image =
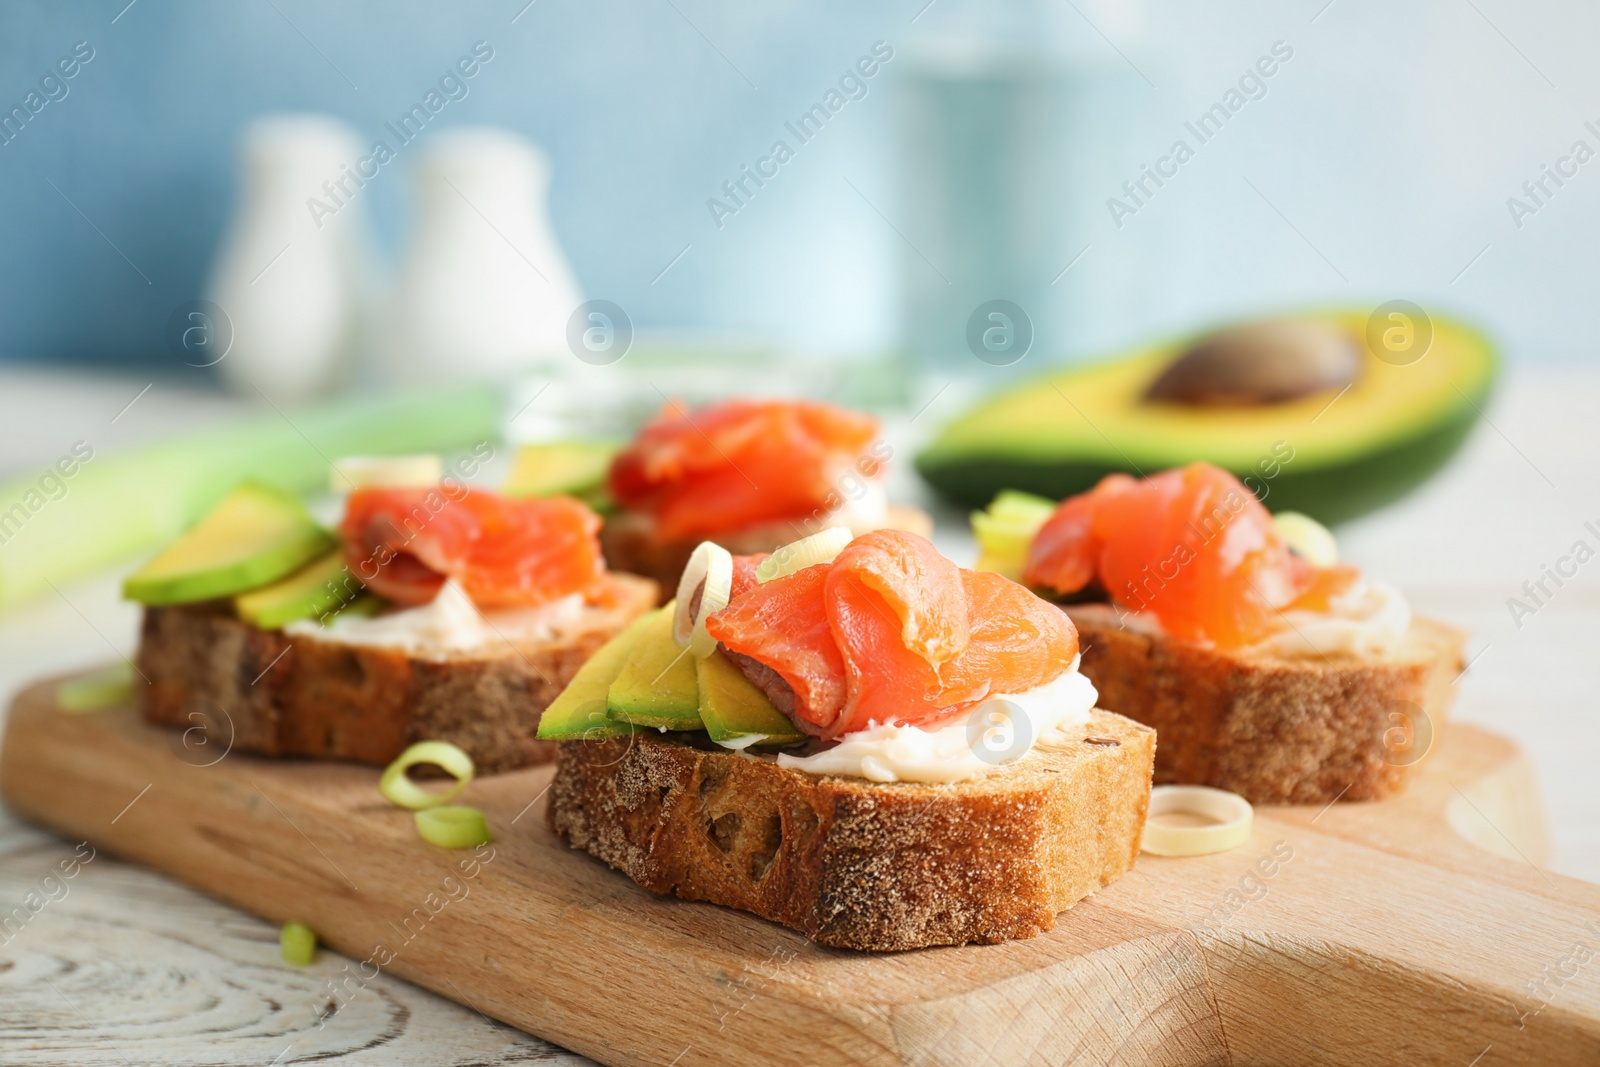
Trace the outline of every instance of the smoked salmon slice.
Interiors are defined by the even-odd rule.
[[[749,555],[732,555],[733,566],[729,597],[730,601],[755,588],[758,583],[756,573],[761,562],[771,554],[763,552]]]
[[[509,498],[483,489],[439,488],[358,489],[349,496],[340,530],[350,571],[377,594],[402,605],[429,603],[447,578],[455,578],[475,604],[481,608],[540,605],[573,593],[592,591],[605,573],[597,537],[600,520],[589,508],[571,497]]]
[[[1281,612],[1313,587],[1316,569],[1290,551],[1261,501],[1232,474],[1203,462],[1137,480],[1120,474],[1107,477],[1094,490],[1065,500],[1035,536],[1023,575],[1024,583],[1067,596],[1096,586],[1122,607],[1150,614],[1173,637],[1231,648],[1251,644],[1283,628]]]
[[[811,709],[809,714],[824,722],[837,718],[848,696],[844,660],[830,627],[824,591],[831,564],[819,564],[766,583],[756,585],[730,599],[729,606],[706,617],[706,630],[731,651],[739,652],[776,670],[794,692],[797,715],[807,717],[800,709]]]
[[[609,476],[610,490],[621,507],[653,514],[661,537],[671,539],[704,537],[767,522],[803,519],[836,506],[839,480],[847,470],[859,470],[864,455],[878,428],[874,418],[817,401],[735,401],[692,411],[671,403],[614,459]],[[880,464],[870,459],[874,475]]]
[[[970,638],[968,611],[959,568],[922,537],[901,535],[888,531],[877,531],[856,538],[833,560],[826,591],[836,630],[850,647],[850,635],[861,623],[874,630],[886,619],[885,610],[898,622],[898,633],[893,635],[900,647],[921,659],[935,671],[966,648]]]
[[[795,691],[794,715],[800,730],[832,739],[873,724],[940,725],[992,695],[1023,692],[1053,680],[1070,667],[1078,653],[1077,633],[1064,613],[1003,576],[959,569],[919,536],[899,531],[877,531],[854,540],[836,559],[754,587],[708,618],[707,630],[729,650],[749,657],[775,671]]]

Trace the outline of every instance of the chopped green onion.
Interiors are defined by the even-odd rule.
[[[692,553],[681,576],[675,603],[673,638],[679,648],[688,648],[699,660],[708,657],[718,644],[706,629],[705,618],[727,606],[730,597],[733,568],[732,556],[726,549],[710,541],[703,541]],[[703,583],[704,588],[696,611],[691,617],[689,609],[696,591]]]
[[[1024,522],[1030,522],[1036,525],[1040,524],[1056,510],[1057,503],[1046,498],[1014,490],[1003,490],[994,499],[987,510],[990,515],[1001,520],[1015,519]]]
[[[1004,554],[1025,556],[1042,524],[1026,524],[1011,520],[1000,520],[984,512],[972,512],[971,519],[974,535],[981,547],[989,551]]]
[[[1332,533],[1319,522],[1301,513],[1285,511],[1273,516],[1274,526],[1293,551],[1317,567],[1326,568],[1334,566],[1338,561],[1337,543]]]
[[[415,812],[414,816],[419,834],[426,842],[440,847],[454,849],[470,848],[490,842],[491,838],[486,819],[481,810],[468,806],[441,806]]]
[[[971,513],[972,529],[981,551],[977,569],[996,572],[1015,580],[1020,580],[1025,567],[1029,550],[1038,531],[1054,512],[1056,506],[1046,499],[1014,491],[1002,491],[986,510]]]
[[[453,744],[440,741],[425,741],[413,744],[404,751],[399,758],[387,767],[380,778],[379,791],[387,799],[399,807],[414,811],[436,807],[447,803],[461,793],[474,776],[474,765],[470,756]],[[453,786],[441,792],[431,792],[418,787],[406,774],[408,769],[419,764],[436,765],[458,780]]]
[[[284,961],[295,966],[307,966],[313,961],[317,944],[316,935],[308,925],[292,922],[282,926],[280,933],[280,952]]]
[[[780,547],[757,566],[756,577],[759,584],[777,579],[814,565],[831,562],[853,539],[851,532],[843,527],[830,527],[817,533]]]
[[[131,666],[125,662],[64,681],[56,687],[56,702],[61,711],[73,713],[91,712],[129,704],[133,698]]]
[[[1002,555],[981,550],[974,565],[975,570],[995,573],[1016,582],[1021,582],[1026,568],[1026,556]]]

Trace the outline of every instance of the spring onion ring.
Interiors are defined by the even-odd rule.
[[[443,474],[443,462],[438,454],[425,453],[399,456],[346,456],[334,460],[330,474],[330,489],[337,493],[366,488],[393,488],[430,487],[439,484]]]
[[[436,807],[415,812],[414,816],[418,832],[424,841],[440,847],[454,849],[469,848],[488,843],[491,839],[485,816],[477,808],[456,805]]]
[[[1056,502],[1043,497],[1012,490],[1002,490],[992,501],[986,513],[994,519],[1006,524],[1028,525],[1036,529],[1053,514],[1057,506]]]
[[[706,540],[696,548],[690,557],[679,583],[673,625],[673,639],[680,648],[688,648],[697,659],[705,659],[715,648],[717,643],[706,630],[705,620],[710,614],[727,606],[730,597],[733,568],[732,556],[725,548]],[[697,609],[691,617],[690,610],[695,591],[703,583],[704,587]]]
[[[1318,568],[1333,567],[1338,561],[1337,543],[1333,535],[1325,526],[1304,514],[1285,511],[1273,516],[1273,525],[1293,551]]]
[[[71,713],[85,713],[130,704],[133,698],[131,665],[124,663],[100,669],[84,675],[61,682],[56,689],[56,702],[60,710]]]
[[[1036,522],[998,518],[987,512],[972,512],[971,525],[975,538],[983,550],[1001,555],[1025,557],[1044,521]]]
[[[316,935],[308,925],[291,921],[280,929],[280,952],[284,961],[295,966],[309,966],[313,961],[317,945]]]
[[[1254,812],[1249,802],[1235,793],[1208,787],[1188,785],[1159,785],[1152,788],[1141,848],[1145,852],[1160,856],[1198,856],[1226,851],[1242,844],[1249,838]],[[1174,825],[1155,821],[1156,815],[1183,814],[1205,821],[1202,825]]]
[[[1054,513],[1056,505],[1047,499],[1030,494],[1007,490],[998,494],[986,510],[971,513],[972,531],[981,551],[975,569],[995,572],[1017,581],[1021,580],[1032,544],[1039,530]]]
[[[756,573],[757,582],[763,583],[792,574],[807,567],[830,562],[854,539],[852,533],[844,527],[830,527],[817,533],[780,547],[758,565]]]
[[[409,746],[382,774],[379,784],[379,793],[398,807],[415,811],[437,807],[446,804],[460,794],[474,776],[474,765],[470,756],[453,744],[440,741],[422,741]],[[441,792],[430,792],[416,785],[407,775],[408,768],[419,764],[430,764],[440,767],[457,780],[453,786]]]

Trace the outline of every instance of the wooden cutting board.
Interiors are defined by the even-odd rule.
[[[16,811],[70,837],[153,867],[275,922],[304,921],[352,961],[340,987],[287,1010],[314,1018],[352,996],[376,966],[607,1064],[910,1064],[1434,1064],[1447,1066],[1600,1064],[1600,887],[1542,871],[1543,829],[1531,768],[1511,742],[1469,726],[1453,726],[1406,796],[1384,803],[1258,810],[1252,840],[1230,853],[1185,860],[1145,856],[1127,877],[1060,917],[1056,930],[1032,940],[880,956],[825,949],[766,921],[713,906],[656,897],[558,840],[545,828],[542,795],[552,771],[540,768],[473,782],[463,799],[485,810],[497,839],[478,853],[438,850],[417,839],[411,817],[378,797],[374,768],[226,754],[224,741],[145,726],[129,708],[78,716],[56,711],[50,682],[17,697],[0,754],[0,793]]]

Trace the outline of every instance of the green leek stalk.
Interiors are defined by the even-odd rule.
[[[35,473],[0,486],[0,609],[41,596],[51,589],[160,547],[194,523],[241,479],[251,478],[300,493],[326,490],[330,462],[343,455],[446,451],[501,437],[502,401],[497,389],[475,385],[420,393],[408,392],[280,413],[272,410],[226,426],[137,446],[113,455],[96,452],[69,477],[48,480],[56,486],[53,498]]]

